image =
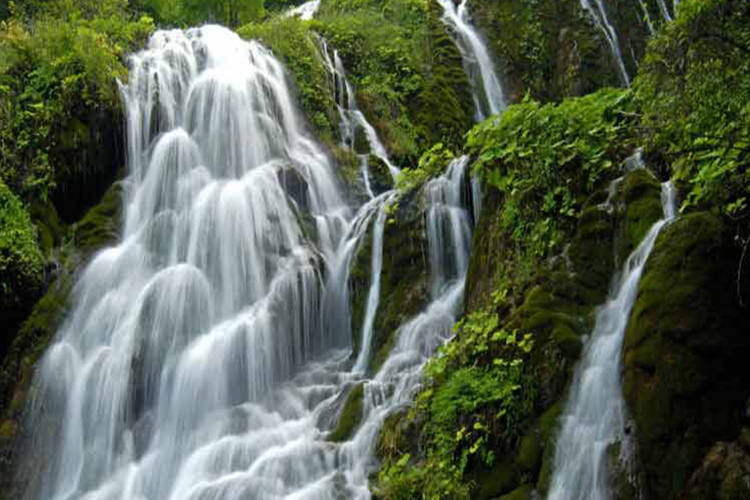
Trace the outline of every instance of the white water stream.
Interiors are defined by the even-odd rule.
[[[287,17],[292,17],[296,16],[303,20],[309,20],[313,19],[319,8],[321,0],[310,0],[298,6],[291,8],[283,15]]]
[[[429,307],[398,330],[395,347],[375,377],[364,381],[378,297],[386,212],[394,192],[375,195],[355,211],[345,204],[331,163],[318,144],[305,134],[282,67],[267,49],[216,25],[189,30],[157,31],[147,49],[131,57],[130,83],[122,89],[127,111],[129,171],[122,236],[118,244],[97,254],[75,285],[73,310],[38,366],[27,424],[36,431],[26,457],[33,465],[25,498],[45,500],[196,500],[369,498],[368,475],[376,466],[372,452],[382,419],[411,398],[419,386],[422,365],[448,336],[461,305],[471,232],[466,158],[451,162],[443,176],[428,183],[424,190],[430,255],[433,285]],[[373,233],[372,274],[362,329],[363,350],[353,354],[348,278],[355,254],[371,226]],[[338,445],[326,440],[350,386],[365,383],[364,421],[350,441]]]
[[[482,38],[471,23],[467,4],[468,0],[462,0],[458,6],[451,0],[437,0],[444,12],[442,19],[451,32],[454,40],[462,56],[464,67],[472,87],[472,92],[475,105],[475,121],[482,121],[491,115],[498,114],[506,107],[506,101],[499,78],[489,52]]]
[[[356,144],[357,132],[364,132],[369,148],[369,153],[381,160],[388,168],[394,182],[401,170],[391,162],[386,149],[374,128],[366,118],[357,105],[354,88],[347,78],[344,67],[337,50],[329,48],[326,39],[321,39],[321,52],[329,74],[332,80],[332,87],[335,94],[340,120],[340,129],[343,146],[353,150]],[[361,154],[360,158],[365,184],[369,190],[369,158],[367,154]]]
[[[626,260],[624,268],[614,281],[607,301],[598,308],[594,330],[584,347],[581,359],[576,367],[567,402],[561,419],[562,425],[556,445],[552,479],[548,499],[553,500],[605,500],[610,498],[608,481],[607,454],[611,446],[618,442],[622,443],[625,437],[626,415],[620,380],[621,352],[626,326],[636,297],[641,274],[659,233],[664,226],[675,217],[675,194],[670,182],[662,185],[662,201],[664,216],[651,227],[641,243]]]

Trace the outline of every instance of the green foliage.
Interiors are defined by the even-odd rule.
[[[42,282],[42,257],[37,245],[35,228],[32,224],[29,216],[19,199],[0,180],[0,309],[4,314],[11,315],[18,310],[28,306],[27,300],[34,298],[41,288]],[[3,339],[0,343],[1,346],[8,339]],[[6,322],[11,319],[6,317]]]
[[[456,156],[441,143],[437,143],[420,157],[417,167],[412,168],[408,167],[404,168],[397,179],[396,186],[402,192],[409,191],[423,184],[430,179],[441,175],[447,166]]]
[[[525,367],[525,362],[533,348],[534,341],[530,334],[521,335],[498,327],[498,315],[493,311],[485,310],[470,314],[456,325],[456,337],[441,349],[437,356],[431,360],[426,369],[426,389],[419,394],[416,412],[426,416],[422,431],[426,443],[423,461],[412,464],[410,456],[388,457],[379,476],[380,493],[386,498],[468,498],[474,485],[467,477],[468,470],[492,468],[503,449],[520,438],[523,423],[532,413],[536,388]]]
[[[237,27],[247,23],[261,20],[266,14],[265,4],[264,0],[139,0],[131,3],[131,7],[140,12],[144,12],[153,17],[161,25],[187,27],[207,23],[217,23],[232,27]]]
[[[618,85],[617,72],[611,62],[608,47],[582,6],[580,0],[484,0],[471,2],[470,6],[475,22],[485,35],[503,76],[507,94],[521,96],[527,92],[542,102],[559,100],[565,97],[583,95],[606,85]],[[607,4],[610,19],[627,42],[635,57],[640,58],[647,31],[638,18],[640,8],[638,2],[620,2]],[[626,57],[626,64],[630,65],[630,57]]]
[[[84,2],[79,5],[61,1],[50,4],[47,10],[28,23],[14,18],[0,24],[0,178],[24,198],[45,200],[61,179],[70,176],[70,171],[85,167],[85,148],[94,133],[89,127],[90,118],[102,113],[117,114],[120,106],[116,83],[117,79],[124,80],[128,74],[123,62],[125,54],[142,43],[154,27],[151,19],[144,17],[132,22],[126,15],[123,2],[104,3],[102,9],[109,5],[111,11],[98,10]],[[58,10],[65,17],[54,17]]]
[[[501,229],[510,234],[520,251],[540,258],[560,250],[566,239],[573,231],[585,198],[596,186],[613,177],[620,162],[633,148],[632,136],[636,118],[632,110],[632,94],[628,91],[605,89],[585,97],[567,99],[558,104],[542,105],[527,98],[521,103],[509,107],[498,121],[491,118],[473,129],[467,136],[467,147],[477,158],[474,170],[479,173],[486,184],[500,191],[504,204],[500,219]]]
[[[652,40],[640,74],[634,83],[637,98],[643,110],[644,134],[647,153],[670,165],[675,179],[689,184],[689,191],[682,209],[709,208],[735,219],[744,219],[750,214],[750,102],[747,98],[750,92],[750,26],[746,21],[750,16],[750,3],[736,0],[686,0],[679,5],[680,14],[674,22],[669,24]]]

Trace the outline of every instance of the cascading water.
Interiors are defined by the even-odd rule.
[[[618,442],[623,442],[625,435],[626,415],[620,380],[621,350],[626,327],[637,293],[638,285],[643,269],[660,231],[675,215],[675,198],[672,184],[668,182],[662,185],[662,201],[664,216],[651,227],[643,240],[626,261],[621,275],[613,284],[608,300],[597,310],[594,331],[584,347],[582,357],[576,368],[569,395],[562,418],[562,425],[556,446],[553,472],[548,499],[553,500],[605,500],[609,498],[607,459],[608,448]]]
[[[298,17],[302,20],[310,20],[314,17],[318,10],[320,6],[320,0],[310,0],[298,6],[292,8],[287,11],[284,15],[287,17]]]
[[[479,34],[470,22],[467,4],[468,0],[462,0],[458,6],[451,0],[437,0],[444,11],[442,19],[452,32],[454,41],[461,54],[465,71],[470,81],[475,107],[475,121],[481,121],[491,115],[499,113],[506,107],[506,103],[503,91],[488,50]]]
[[[387,166],[394,182],[400,171],[391,161],[386,150],[374,128],[357,106],[354,88],[347,79],[344,67],[337,50],[330,50],[325,39],[321,39],[321,52],[329,74],[332,80],[332,87],[335,94],[340,120],[340,128],[343,146],[354,149],[358,130],[363,131],[371,153],[379,159]],[[366,153],[359,156],[365,184],[369,191],[369,159]]]
[[[30,408],[31,427],[37,431],[29,448],[37,466],[26,497],[45,499],[164,499],[277,498],[304,490],[330,472],[334,457],[315,436],[321,435],[307,406],[340,392],[338,371],[329,370],[316,378],[318,367],[338,366],[351,346],[346,288],[338,263],[347,259],[351,237],[376,209],[363,209],[354,217],[343,202],[328,158],[303,132],[280,65],[266,49],[216,25],[186,31],[157,31],[146,50],[132,57],[130,82],[123,90],[128,120],[129,172],[123,235],[119,245],[99,253],[85,270],[74,291],[75,308],[38,367]],[[308,374],[308,386],[298,380]],[[312,223],[303,223],[303,211]]]
[[[604,36],[617,66],[618,74],[622,84],[626,86],[630,86],[630,77],[624,63],[620,46],[618,35],[614,27],[609,20],[604,0],[581,0],[581,6],[588,12],[596,27]],[[595,5],[591,5],[593,1]]]
[[[471,233],[465,156],[451,163],[445,174],[425,187],[428,239],[433,270],[432,302],[425,311],[400,328],[396,345],[374,380],[365,381],[364,422],[351,440],[338,445],[325,440],[351,384],[360,383],[369,363],[369,344],[376,312],[387,208],[394,198],[392,191],[374,195],[354,213],[344,202],[327,156],[303,131],[280,64],[266,49],[217,26],[156,32],[146,50],[131,57],[131,82],[122,88],[127,111],[129,169],[121,243],[96,255],[75,286],[73,311],[38,367],[29,409],[30,425],[36,431],[26,456],[33,469],[27,499],[146,500],[369,497],[368,474],[375,465],[371,450],[384,416],[408,401],[418,387],[423,363],[448,336],[461,304]],[[373,234],[372,275],[362,328],[362,351],[352,356],[348,282],[353,258],[370,226]],[[341,61],[332,64],[342,78]]]
[[[471,196],[467,191],[467,157],[461,157],[451,162],[444,175],[429,182],[424,189],[427,217],[426,225],[431,267],[431,302],[424,311],[398,329],[396,344],[374,378],[364,383],[363,422],[351,440],[341,444],[339,458],[346,481],[356,498],[369,498],[368,477],[376,465],[372,456],[376,440],[384,419],[394,411],[410,402],[419,388],[424,364],[451,335],[453,326],[461,308],[471,240],[471,215],[467,208]]]

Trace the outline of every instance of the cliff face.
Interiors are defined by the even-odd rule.
[[[335,94],[320,52],[320,35],[339,51],[357,91],[356,100],[399,165],[418,169],[418,158],[436,142],[470,154],[474,170],[484,181],[481,216],[477,222],[466,284],[464,315],[453,340],[427,368],[423,389],[412,406],[388,418],[379,438],[380,473],[371,484],[376,497],[415,498],[433,486],[438,496],[519,499],[547,493],[560,415],[575,364],[617,270],[661,213],[659,181],[676,177],[684,212],[659,235],[641,282],[623,345],[623,390],[635,438],[635,461],[626,465],[610,460],[615,498],[743,498],[750,496],[750,373],[743,363],[750,341],[747,304],[750,300],[747,211],[747,104],[735,95],[747,95],[747,7],[740,2],[684,0],[683,17],[664,27],[657,0],[606,2],[629,75],[634,76],[643,57],[646,63],[632,90],[591,92],[620,84],[611,49],[579,0],[474,0],[468,4],[493,53],[513,105],[496,124],[492,119],[471,131],[471,95],[459,53],[442,23],[434,1],[324,2],[317,20],[276,19],[240,28],[242,36],[260,38],[285,62],[312,133],[321,138],[341,166],[340,179],[361,197],[355,153],[342,148]],[[124,162],[118,104],[79,110],[63,126],[51,154],[79,167],[58,170],[56,187],[45,200],[20,197],[0,182],[0,256],[2,274],[3,320],[13,325],[0,343],[0,491],[11,491],[14,446],[30,434],[21,423],[35,364],[66,317],[77,272],[93,252],[117,239],[123,183],[113,182]],[[375,372],[393,346],[396,328],[425,307],[429,290],[424,208],[418,186],[411,185],[387,214],[379,311],[374,321],[371,372]],[[361,325],[369,281],[371,237],[357,250],[351,280],[353,332]],[[356,430],[362,413],[363,385],[350,387],[330,440],[343,441]],[[375,191],[391,186],[386,169],[371,157]],[[631,154],[644,145],[645,168],[635,168]],[[710,27],[726,27],[724,41]],[[650,24],[658,33],[649,48]],[[15,210],[12,225],[2,216]]]

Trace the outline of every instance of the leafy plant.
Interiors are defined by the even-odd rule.
[[[681,209],[708,208],[736,220],[746,219],[750,213],[750,103],[747,99],[750,89],[750,28],[747,23],[750,7],[746,2],[731,0],[708,1],[704,0],[687,0],[679,4],[679,16],[654,37],[634,86],[638,101],[643,110],[644,136],[647,154],[671,167],[675,179],[688,185],[688,191]]]

